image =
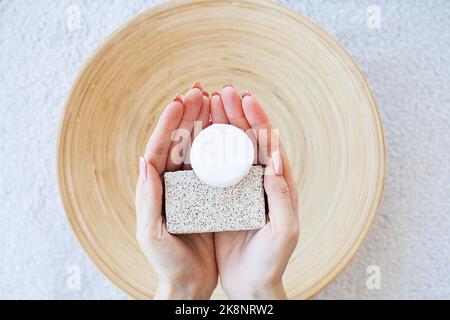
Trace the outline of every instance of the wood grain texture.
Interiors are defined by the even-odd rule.
[[[59,185],[67,215],[77,237],[93,261],[108,278],[135,298],[151,298],[156,287],[157,279],[137,244],[135,237],[134,195],[139,157],[163,107],[178,93],[186,91],[194,81],[199,80],[209,90],[220,88],[228,79],[243,90],[249,90],[261,100],[274,126],[279,129],[295,175],[300,197],[301,239],[283,278],[289,298],[309,298],[325,286],[348,264],[367,234],[382,195],[386,163],[383,133],[375,102],[363,76],[355,63],[342,47],[325,32],[300,14],[272,2],[253,1],[178,1],[165,3],[141,14],[112,35],[96,52],[84,67],[69,96],[60,130],[58,156]],[[225,297],[218,288],[213,297]]]

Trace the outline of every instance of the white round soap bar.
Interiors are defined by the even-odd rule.
[[[194,140],[190,152],[190,160],[194,172],[201,181],[209,185],[217,187],[228,187],[238,183],[243,178],[247,175],[253,163],[254,157],[254,148],[251,140],[244,132],[235,126],[224,124],[213,124],[200,132]]]

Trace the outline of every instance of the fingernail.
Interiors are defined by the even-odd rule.
[[[233,88],[234,87],[232,83],[230,82],[227,83],[227,84],[222,87],[224,88],[229,87]]]
[[[272,158],[274,170],[276,175],[278,176],[282,176],[283,172],[283,167],[280,153],[278,150],[273,153],[272,154]]]
[[[248,91],[244,91],[246,92],[243,92],[241,96],[242,98],[242,99],[247,96],[252,96],[250,92]]]
[[[192,88],[197,88],[201,90],[202,90],[202,88],[200,82],[195,82],[192,86]]]
[[[220,97],[220,93],[218,91],[214,91],[211,93],[211,97],[215,95],[219,95]]]
[[[182,97],[179,95],[177,95],[173,100],[173,102],[177,101],[181,103],[183,103]]]
[[[139,177],[143,183],[144,182],[145,182],[147,177],[146,162],[144,158],[142,157],[140,157],[140,164]]]
[[[209,95],[207,91],[202,91],[203,95],[207,97],[209,97]]]

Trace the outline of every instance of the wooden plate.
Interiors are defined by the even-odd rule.
[[[194,81],[199,80],[209,91],[220,87],[230,79],[237,88],[249,90],[261,100],[275,127],[279,128],[295,174],[301,201],[300,212],[302,220],[301,242],[292,257],[284,278],[289,298],[309,298],[329,283],[348,263],[366,236],[381,199],[385,169],[385,152],[382,128],[375,102],[363,76],[354,61],[333,38],[302,15],[275,3],[263,1],[220,1],[179,1],[166,3],[141,14],[111,36],[96,52],[84,67],[68,99],[59,135],[58,168],[60,188],[67,215],[76,235],[86,251],[103,273],[117,285],[135,298],[151,298],[158,280],[135,241],[134,195],[139,157],[163,107],[178,93],[186,91]],[[213,297],[225,297],[218,288]]]

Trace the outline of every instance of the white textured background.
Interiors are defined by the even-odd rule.
[[[310,17],[337,38],[356,59],[365,73],[377,100],[384,125],[388,151],[388,172],[384,199],[375,223],[366,242],[348,268],[316,298],[450,298],[450,145],[450,1],[405,0],[401,1],[311,1],[282,1]],[[116,28],[139,12],[154,5],[156,1],[76,1],[0,0],[0,298],[128,298],[123,292],[110,283],[96,268],[83,251],[70,230],[59,196],[56,177],[55,151],[58,128],[65,99],[81,66],[97,46]],[[367,290],[366,285],[366,267],[373,264],[381,266],[381,290]],[[80,290],[71,290],[65,285],[70,265],[79,265],[82,277]],[[377,4],[381,10],[381,30],[367,28],[367,7]],[[75,4],[81,11],[80,30],[70,30],[67,25],[67,8]]]

